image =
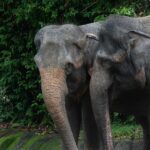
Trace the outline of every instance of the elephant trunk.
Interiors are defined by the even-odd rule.
[[[47,108],[51,115],[53,120],[57,127],[64,144],[66,150],[78,150],[77,146],[74,139],[69,122],[67,118],[67,116],[65,108],[65,96],[67,93],[67,88],[65,78],[65,73],[63,69],[55,68],[40,68],[41,82],[42,87],[42,91],[44,98],[45,103],[47,107]]]
[[[110,82],[109,76],[108,75],[106,71],[101,68],[100,67],[100,71],[98,71],[94,70],[94,71],[91,78],[90,87],[91,101],[93,109],[94,114],[98,128],[99,132],[100,137],[101,135],[102,142],[102,146],[104,150],[113,150],[113,144],[112,139],[111,126],[109,112],[109,107],[108,96],[107,92]]]

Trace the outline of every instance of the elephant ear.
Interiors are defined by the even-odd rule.
[[[145,67],[145,60],[149,50],[150,50],[150,35],[146,33],[139,31],[138,31],[133,30],[128,32],[129,37],[128,44],[129,45],[128,48],[128,52],[130,55],[130,56],[132,63],[134,66],[136,72],[135,77],[136,80],[139,81],[140,85],[143,87],[144,87],[146,82]]]
[[[86,33],[83,37],[79,39],[76,43],[77,46],[84,50],[85,48],[86,46],[87,48],[87,44],[89,47],[89,42],[92,41],[92,42],[99,41],[99,38],[97,37],[98,36],[92,33]]]
[[[141,46],[142,43],[143,47],[145,42],[149,42],[150,38],[150,34],[145,33],[140,31],[132,30],[128,32],[127,35],[128,44],[130,49],[132,50],[134,47]]]
[[[42,29],[40,30],[36,33],[34,40],[34,43],[36,47],[36,49],[39,49],[41,45],[45,31]]]
[[[144,32],[133,30],[129,31],[128,34],[132,37],[140,38],[141,37],[150,38],[150,34],[148,34]]]
[[[93,65],[94,60],[96,53],[98,49],[99,41],[99,39],[97,35],[92,33],[86,33],[83,37],[78,40],[76,44],[83,50],[85,58],[84,58],[86,63],[89,68],[91,68]]]
[[[133,31],[130,31],[123,36],[121,40],[123,41],[123,45],[124,49],[121,49],[116,52],[115,53],[110,55],[111,54],[107,54],[104,50],[103,52],[99,51],[98,50],[97,56],[103,63],[103,61],[105,62],[118,63],[118,64],[123,62],[125,59],[127,55],[131,55],[131,52],[132,54],[134,49],[137,52],[143,50],[150,45],[150,35],[147,34],[139,31],[131,30]],[[141,48],[143,47],[144,49]],[[125,49],[127,50],[124,50]]]
[[[127,50],[129,54],[130,55],[132,60],[135,64],[137,66],[142,66],[141,62],[142,64],[142,60],[144,64],[144,58],[150,49],[150,35],[146,33],[139,31],[131,30],[133,31],[130,31],[127,33],[129,38],[128,39],[128,50]]]

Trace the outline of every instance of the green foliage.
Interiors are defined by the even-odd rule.
[[[112,126],[112,133],[114,138],[117,139],[135,139],[135,138],[139,139],[143,137],[143,134],[141,126],[139,126],[135,124],[130,124],[114,123]]]
[[[130,6],[121,6],[117,8],[113,8],[111,11],[113,14],[117,14],[131,16],[135,16],[135,10],[133,6],[132,5]]]
[[[68,23],[83,24],[91,22],[100,20],[104,20],[107,16],[113,13],[123,14],[130,16],[135,16],[140,15],[149,14],[149,2],[145,0],[144,1],[136,0],[131,1],[125,0],[122,4],[121,0],[114,2],[110,0],[106,1],[102,0],[63,0],[31,0],[33,1],[25,0],[18,1],[12,0],[6,0],[1,2],[0,15],[0,24],[1,22],[0,31],[0,49],[1,47],[0,56],[0,100],[0,122],[18,122],[24,125],[30,125],[34,123],[41,124],[50,124],[50,126],[54,126],[51,119],[45,108],[41,94],[40,84],[39,73],[34,63],[33,58],[36,52],[35,47],[33,41],[36,31],[47,24],[61,24]]]
[[[4,135],[0,138],[0,149],[3,150],[11,150],[15,149],[22,150],[30,150],[28,149],[37,150],[59,150],[61,145],[60,137],[56,136],[55,134],[51,134],[51,136],[48,134],[44,132],[40,133],[38,131],[34,131],[30,132],[25,130],[13,129],[9,130],[7,129],[5,130],[0,130],[0,135]],[[127,125],[117,124],[113,124],[112,127],[114,140],[117,141],[123,141],[119,139],[130,139],[135,141],[133,142],[140,141],[138,140],[142,138],[142,128],[136,125]],[[80,133],[80,137],[78,145],[79,145],[80,148],[83,144],[84,140],[84,133]]]
[[[126,115],[115,112],[113,114],[112,112],[111,118],[112,122],[116,124],[118,123],[119,125],[119,123],[128,124],[135,124],[136,120],[135,120],[134,116],[130,115]]]

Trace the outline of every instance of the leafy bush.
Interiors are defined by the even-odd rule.
[[[121,14],[125,14],[130,16],[135,15],[143,15],[149,13],[149,5],[148,1],[142,1],[138,0],[138,4],[136,0],[131,2],[126,0],[122,3],[122,1],[113,2],[110,0],[106,1],[102,0],[70,0],[72,1],[67,0],[63,1],[59,0],[31,0],[33,1],[25,0],[18,1],[12,0],[6,0],[1,2],[0,15],[1,20],[0,33],[0,45],[1,49],[0,54],[0,93],[0,122],[18,122],[24,125],[29,125],[35,123],[40,124],[40,123],[53,125],[52,121],[46,111],[45,106],[42,99],[40,85],[39,74],[34,62],[33,57],[36,52],[33,41],[36,31],[47,24],[61,24],[68,23],[83,24],[99,20],[103,20],[107,15],[114,13]]]
[[[141,126],[134,124],[125,124],[119,123],[115,124],[115,122],[112,126],[112,133],[114,138],[117,139],[139,139],[143,137],[143,134]]]

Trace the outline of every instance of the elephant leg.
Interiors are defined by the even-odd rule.
[[[65,102],[66,110],[68,118],[71,128],[74,138],[76,142],[77,145],[78,143],[78,139],[80,131],[81,123],[81,107],[80,103],[76,102],[75,100],[68,97],[67,97]],[[62,149],[65,150],[66,150],[65,147],[65,146],[64,144]]]
[[[144,146],[144,150],[150,150],[150,132],[149,125],[149,121],[147,117],[136,117],[137,120],[141,125],[143,129],[143,134]]]
[[[84,148],[84,150],[99,150],[100,143],[98,142],[100,141],[99,138],[97,126],[95,120],[92,109],[91,104],[90,98],[89,97],[91,96],[87,95],[82,101],[82,115],[83,125],[83,129],[85,134],[84,145],[85,143]]]

